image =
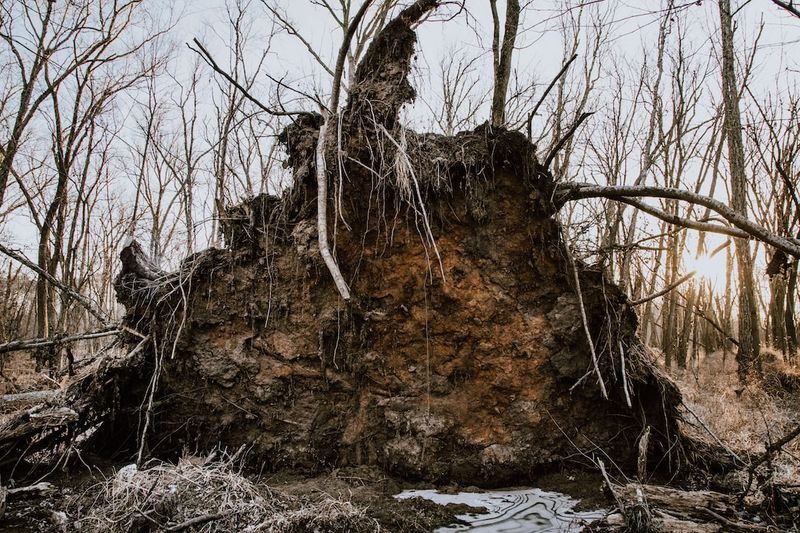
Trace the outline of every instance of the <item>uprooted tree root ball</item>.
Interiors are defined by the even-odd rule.
[[[167,455],[186,446],[251,445],[253,454],[276,468],[289,467],[311,472],[342,465],[377,464],[402,477],[494,485],[512,482],[566,458],[587,462],[580,454],[607,453],[624,469],[636,464],[638,436],[651,425],[650,460],[669,470],[685,462],[676,424],[680,396],[676,387],[658,371],[636,335],[636,316],[623,293],[596,270],[574,261],[562,240],[552,201],[554,178],[536,159],[534,147],[519,133],[483,127],[451,137],[417,133],[404,129],[397,118],[400,107],[414,96],[406,79],[414,47],[413,18],[407,11],[377,37],[358,70],[350,101],[339,118],[339,143],[327,154],[330,173],[329,224],[338,263],[354,295],[350,302],[340,300],[318,251],[317,241],[314,156],[322,117],[302,115],[281,135],[294,176],[294,187],[280,199],[262,195],[230,210],[223,226],[229,247],[189,257],[177,275],[153,274],[135,244],[128,248],[117,285],[131,326],[150,336],[148,376],[153,374],[144,445],[153,454]],[[107,443],[128,439],[132,425],[119,422],[99,432]]]

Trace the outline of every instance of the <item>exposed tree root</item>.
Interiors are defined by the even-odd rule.
[[[96,367],[75,378],[65,390],[48,395],[45,401],[13,416],[0,427],[0,465],[14,464],[26,457],[42,450],[55,449],[58,445],[72,442],[89,429],[97,428],[101,423],[113,421],[115,405],[119,403],[120,390],[125,390],[131,381],[139,379],[139,371],[144,367],[141,347],[120,358],[107,356],[98,362]]]

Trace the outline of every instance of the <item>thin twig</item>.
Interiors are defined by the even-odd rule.
[[[603,398],[607,399],[608,395],[601,372],[600,372],[597,355],[594,347],[594,343],[588,325],[588,321],[586,313],[582,294],[577,266],[574,258],[570,257],[571,261],[578,299],[582,320],[584,330],[590,350],[594,371],[597,376]]]
[[[743,460],[720,439],[719,438],[689,406],[684,401],[683,403],[684,407],[699,423],[704,430],[726,451],[741,465],[745,464]]]
[[[194,38],[193,41],[197,47],[196,49],[187,43],[187,47],[196,53],[216,72],[221,75],[231,84],[237,89],[249,100],[261,109],[271,115],[276,116],[294,116],[304,113],[300,111],[282,111],[276,110],[265,105],[259,100],[250,94],[250,92],[229,74],[218,65],[211,54],[206,50],[197,38]]]
[[[559,79],[565,74],[569,67],[579,55],[576,53],[564,64],[558,74],[554,77],[537,102],[528,117],[527,124],[527,131],[528,141],[532,140],[532,121],[538,110],[544,101]]]
[[[558,153],[574,134],[582,123],[594,113],[592,112],[583,112],[560,140],[556,144],[550,152],[545,160],[544,167],[548,169]]]
[[[661,290],[653,294],[630,302],[630,305],[635,306],[654,300],[668,293],[692,278],[696,275],[696,271],[691,271],[673,283]]]

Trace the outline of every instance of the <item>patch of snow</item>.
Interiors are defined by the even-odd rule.
[[[456,516],[469,525],[454,525],[438,529],[436,533],[470,532],[475,533],[551,533],[580,532],[586,524],[603,516],[603,510],[580,512],[572,511],[579,502],[565,495],[533,488],[531,489],[491,491],[477,493],[463,492],[455,494],[444,494],[434,490],[406,490],[394,497],[401,499],[421,497],[441,505],[454,504],[464,504],[475,507],[484,507],[487,512],[461,515]]]

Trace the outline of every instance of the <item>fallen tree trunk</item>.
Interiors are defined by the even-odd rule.
[[[24,398],[41,400],[38,404],[14,415],[0,426],[0,465],[14,464],[25,457],[46,449],[52,450],[60,444],[70,442],[87,430],[113,421],[115,408],[119,403],[120,390],[136,389],[135,383],[141,380],[140,373],[145,367],[140,348],[133,350],[123,357],[104,356],[95,368],[75,378],[64,391],[40,391],[9,396],[11,400]]]
[[[662,486],[633,483],[625,485],[610,485],[611,490],[622,508],[617,513],[612,513],[596,525],[600,527],[625,528],[630,531],[711,532],[720,532],[745,533],[774,531],[770,527],[750,522],[743,518],[745,513],[735,496],[712,491],[686,491]]]

